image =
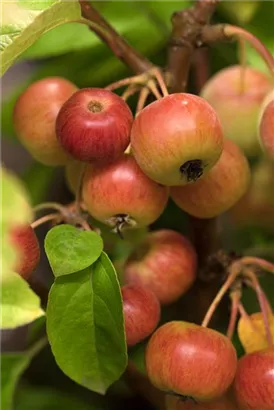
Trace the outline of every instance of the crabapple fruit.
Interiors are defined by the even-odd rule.
[[[117,159],[125,150],[129,144],[130,132],[133,120],[133,116],[126,102],[120,97],[114,93],[105,89],[95,88],[84,88],[75,93],[62,107],[58,115],[56,122],[56,132],[58,140],[63,147],[74,159],[85,162],[93,163],[102,162],[107,163]]]
[[[40,249],[37,237],[33,229],[30,225],[21,225],[23,226],[18,226],[12,229],[10,233],[10,240],[12,245],[17,249],[19,254],[18,259],[13,270],[26,280],[29,278],[38,264],[40,259]]]
[[[82,173],[84,169],[83,167],[85,166],[82,162],[74,160],[71,160],[65,167],[65,181],[67,186],[71,192],[71,193],[76,194],[81,176]],[[89,168],[92,165],[88,165]]]
[[[215,166],[202,178],[194,184],[188,185],[181,187],[172,187],[170,194],[177,206],[194,217],[207,219],[217,216],[231,208],[246,192],[250,183],[250,170],[248,162],[241,150],[236,144],[229,140],[225,140],[223,151],[219,160]]]
[[[14,108],[13,119],[14,125],[18,138],[24,146],[36,160],[46,165],[54,166],[66,164],[70,159],[57,140],[55,130],[55,122],[60,109],[65,102],[78,88],[68,80],[58,77],[49,77],[33,83],[21,94],[16,103]]]
[[[172,94],[150,104],[143,109],[134,120],[131,133],[131,148],[137,162],[145,174],[155,181],[167,186],[182,185],[195,181],[210,170],[220,157],[223,145],[223,133],[219,119],[214,109],[201,97],[185,93]]]
[[[163,211],[168,200],[169,191],[167,187],[162,186],[151,180],[142,172],[132,155],[124,154],[117,160],[109,164],[97,166],[87,170],[83,183],[83,200],[89,213],[96,219],[116,229],[118,232],[122,229],[128,227],[140,227],[148,225],[155,221]]]
[[[243,67],[239,65],[234,65],[220,71],[216,74],[206,83],[201,92],[201,96],[207,100],[216,111],[221,121],[223,128],[225,137],[232,140],[242,148],[246,155],[256,155],[259,150],[259,146],[257,136],[257,122],[261,104],[266,95],[271,89],[273,85],[267,75],[251,67]]]
[[[181,234],[171,230],[159,230],[148,234],[144,240],[140,245],[129,257],[124,268],[124,274],[125,282],[143,285],[147,287],[155,293],[161,304],[167,304],[172,303],[188,290],[193,283],[196,277],[197,261],[197,256],[194,248],[187,238]]]
[[[136,285],[126,285],[121,288],[123,303],[123,310],[125,325],[126,340],[128,346],[132,346],[138,343],[150,335],[156,327],[160,318],[160,305],[158,300],[154,294],[148,289],[142,286]]]
[[[272,100],[270,100],[264,109],[261,116],[259,126],[259,131],[260,141],[263,148],[267,156],[268,155],[273,161],[274,157],[274,91],[270,94],[272,94]]]
[[[264,350],[251,353],[244,356],[239,360],[233,387],[237,401],[241,410],[274,410],[274,348],[272,347]]]
[[[177,321],[172,321],[158,328],[149,340],[146,350],[145,358],[147,374],[152,384],[161,390],[183,396],[192,398],[197,401],[210,401],[222,396],[228,389],[234,378],[237,366],[237,357],[235,349],[230,340],[225,336],[214,330],[202,327],[192,323]]]

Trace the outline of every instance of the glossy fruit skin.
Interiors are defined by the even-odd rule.
[[[210,401],[222,396],[227,390],[231,384],[235,375],[237,364],[237,358],[235,349],[229,339],[223,335],[211,329],[205,328],[191,323],[176,321],[166,323],[166,324],[157,329],[151,338],[147,346],[145,359],[147,373],[150,380],[156,387],[163,391],[176,393],[182,396],[192,397],[197,401]]]
[[[131,143],[132,151],[140,167],[150,178],[164,185],[170,186],[187,184],[194,181],[204,173],[208,172],[217,161],[221,154],[223,145],[223,133],[219,119],[213,108],[203,99],[197,96],[185,93],[176,93],[163,98],[145,107],[134,120],[131,133]]]
[[[191,400],[184,401],[179,397],[167,395],[165,400],[166,406],[166,410],[237,410],[238,408],[232,399],[226,395],[222,397],[212,401],[208,402],[195,402]]]
[[[232,140],[242,148],[246,155],[253,156],[259,152],[259,146],[257,136],[257,122],[261,104],[266,95],[271,89],[273,85],[267,75],[257,70],[250,67],[243,68],[239,65],[234,65],[220,71],[211,78],[205,85],[201,92],[201,96],[207,100],[216,111],[221,121],[223,128],[225,137]]]
[[[237,401],[241,410],[274,410],[274,347],[245,355],[239,360],[236,375],[234,382],[233,387]]]
[[[189,185],[182,187],[172,187],[170,193],[171,197],[177,205],[183,210],[193,216],[206,219],[215,217],[226,211],[234,205],[246,192],[250,184],[251,176],[249,165],[247,160],[239,147],[230,140],[226,140],[224,144],[224,148],[221,156],[216,165],[212,168],[210,172],[194,184]]]
[[[97,88],[84,88],[75,93],[63,106],[59,113],[56,123],[56,132],[59,142],[63,147],[74,159],[88,163],[101,162],[107,163],[117,159],[125,150],[129,144],[130,131],[133,120],[133,116],[127,104],[122,98],[108,90]]]
[[[49,77],[33,83],[21,94],[16,103],[14,108],[13,119],[14,125],[18,138],[24,146],[36,160],[46,165],[55,166],[66,164],[70,159],[57,140],[55,130],[55,122],[60,109],[65,102],[78,88],[68,80],[60,77]]]
[[[89,213],[96,219],[110,226],[114,227],[121,222],[122,228],[129,227],[139,227],[148,225],[155,221],[163,211],[168,200],[169,191],[167,187],[162,186],[149,179],[140,169],[133,156],[124,153],[118,160],[110,164],[106,165],[97,166],[92,169],[88,169],[83,182],[83,199]]]
[[[160,305],[158,300],[154,294],[148,289],[142,286],[136,285],[126,285],[121,288],[123,303],[123,309],[125,325],[126,339],[128,346],[133,346],[140,342],[151,334],[157,326],[160,319]]]
[[[10,233],[10,239],[13,246],[17,248],[19,255],[18,260],[13,270],[26,280],[30,277],[37,266],[39,262],[40,258],[40,249],[37,237],[33,229],[30,225],[24,225],[12,229]]]
[[[262,145],[265,152],[270,158],[274,160],[274,97],[273,95],[273,100],[269,102],[265,109],[264,110],[260,123],[259,129],[260,135],[260,140]]]
[[[148,287],[157,297],[161,304],[169,304],[174,302],[190,288],[196,278],[197,260],[197,255],[194,248],[187,238],[181,234],[171,230],[159,230],[147,234],[146,238],[128,259],[124,268],[124,278],[126,283],[133,283],[142,285]]]

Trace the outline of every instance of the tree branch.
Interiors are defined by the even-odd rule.
[[[138,74],[147,71],[152,68],[153,68],[153,64],[142,55],[136,50],[129,45],[123,37],[119,35],[116,31],[101,15],[93,6],[90,1],[83,0],[79,0],[82,12],[82,16],[92,22],[93,22],[106,29],[107,35],[100,31],[93,28],[92,31],[95,32],[98,37],[111,49],[115,56],[128,66],[133,72]]]
[[[200,39],[202,29],[208,24],[217,4],[217,0],[198,0],[194,6],[188,9],[177,12],[174,13],[172,17],[172,32],[169,44],[168,61],[169,83],[172,92],[181,92],[185,91],[188,80],[188,77],[193,55],[195,50],[199,44],[198,41]]]

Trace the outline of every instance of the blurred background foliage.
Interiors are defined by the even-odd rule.
[[[19,61],[4,74],[2,81],[2,102],[1,113],[2,121],[3,153],[2,160],[4,164],[19,173],[27,187],[33,205],[48,199],[66,203],[73,199],[64,184],[64,173],[62,169],[56,169],[44,166],[33,161],[18,142],[12,124],[12,111],[17,97],[32,81],[49,76],[62,76],[72,81],[79,87],[100,87],[132,74],[124,66],[97,37],[84,26],[74,23],[69,23],[52,30],[45,34],[20,56]],[[125,400],[131,400],[131,393],[122,382],[117,383],[111,390],[106,400],[77,386],[69,380],[58,370],[47,347],[32,363],[25,375],[25,380],[31,380],[33,387],[22,385],[16,396],[15,410],[94,409],[121,408],[117,398],[122,394]],[[95,5],[107,20],[137,49],[144,54],[156,64],[164,67],[166,63],[167,48],[171,27],[170,19],[173,12],[189,6],[192,1],[96,1]],[[224,215],[221,219],[221,234],[224,247],[229,251],[245,254],[261,256],[274,261],[274,209],[269,220],[263,221],[259,214],[251,214],[250,218],[241,219],[240,213]],[[226,22],[244,27],[263,41],[274,54],[274,34],[273,25],[274,3],[270,1],[221,1],[214,16],[214,22]],[[238,48],[236,43],[215,44],[209,51],[210,70],[212,74],[224,67],[238,62]],[[152,228],[170,228],[185,232],[189,229],[188,218],[171,202],[161,217]],[[119,263],[130,251],[135,244],[131,236],[127,237],[123,243],[115,241],[116,237],[104,228],[103,233],[107,247],[119,270]],[[274,277],[268,276],[261,279],[263,286],[274,307]],[[248,48],[247,59],[252,66],[265,71],[264,63],[253,49]],[[244,290],[244,303],[249,313],[259,310],[252,292]],[[141,370],[143,366],[143,349],[142,345],[132,350],[132,356]],[[10,380],[25,369],[25,361],[20,361],[20,357],[6,358],[16,362],[15,375],[8,372]],[[195,82],[191,76],[189,91],[195,93]],[[236,336],[235,341],[239,354],[243,353],[242,348]],[[262,158],[255,158],[251,165],[255,167]],[[45,232],[44,228],[39,228],[38,233],[42,238]],[[131,401],[131,408],[143,408],[138,401],[138,407]],[[249,211],[247,202],[242,205],[245,213]],[[270,206],[274,207],[273,190]]]

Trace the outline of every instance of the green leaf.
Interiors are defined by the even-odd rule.
[[[30,357],[23,353],[6,353],[1,355],[1,410],[10,410],[12,402],[12,399],[18,379],[24,371],[28,366],[30,361]]]
[[[26,387],[19,389],[16,395],[14,409],[17,410],[107,410],[105,399],[99,396],[89,398],[89,402],[86,402],[79,397],[78,396],[63,392],[56,389],[45,387],[41,388],[36,386],[34,387]]]
[[[74,273],[83,270],[93,264],[101,255],[103,248],[103,242],[100,235],[93,231],[82,231],[70,225],[61,225],[53,228],[47,233],[45,240],[45,250],[51,267],[55,276],[57,277]]]
[[[2,3],[2,8],[1,35],[0,39],[2,66],[1,70],[2,74],[10,67],[16,58],[39,38],[44,33],[61,24],[66,23],[81,17],[80,4],[76,1],[71,1],[59,0],[55,2],[51,0],[43,1],[31,1],[13,0]]]
[[[1,329],[12,329],[27,324],[44,315],[44,311],[40,308],[40,299],[30,288],[27,282],[15,273],[9,272],[9,274],[2,278],[1,287]]]
[[[57,363],[64,373],[73,380],[83,386],[100,394],[104,394],[110,385],[120,378],[127,364],[127,359],[121,295],[116,273],[107,255],[103,252],[101,257],[90,267],[73,275],[65,276],[56,279],[50,292],[47,310],[47,331],[50,344]]]

